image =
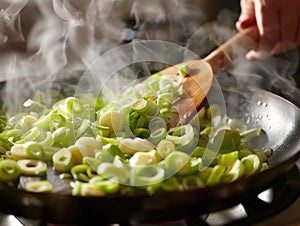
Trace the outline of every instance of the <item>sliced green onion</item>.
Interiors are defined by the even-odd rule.
[[[137,138],[132,139],[130,138],[125,138],[120,141],[120,150],[124,153],[129,154],[133,154],[136,152],[140,152],[140,151],[144,152],[149,151],[154,148],[154,144],[153,144],[149,141],[145,139],[142,139],[137,137]]]
[[[217,155],[218,163],[218,164],[226,166],[230,166],[231,165],[237,160],[239,155],[238,151],[234,151],[229,153],[223,154],[221,154]]]
[[[162,140],[159,144],[158,142],[157,149],[158,155],[163,159],[165,159],[171,152],[175,151],[176,147],[174,143],[172,141],[168,140],[164,139],[166,140]]]
[[[17,162],[21,170],[21,174],[23,175],[32,176],[41,176],[46,174],[47,170],[47,164],[44,162],[39,160],[31,159],[20,159],[22,160],[18,160]]]
[[[227,168],[222,178],[222,182],[229,183],[227,182],[232,182],[236,180],[241,177],[244,173],[244,166],[241,162],[241,161],[237,159],[232,165]]]
[[[12,139],[9,138],[5,138],[0,136],[0,145],[3,149],[8,150],[13,146],[13,142],[9,141]]]
[[[68,148],[63,148],[54,154],[52,159],[53,163],[53,167],[58,171],[65,172],[70,170],[74,164],[74,157]]]
[[[149,152],[136,152],[129,160],[129,162],[130,166],[134,167],[144,165],[150,165],[156,163],[157,163],[157,159]]]
[[[183,188],[185,189],[189,189],[200,188],[205,187],[205,183],[198,177],[193,175],[189,175],[191,176],[184,177],[182,181]]]
[[[100,142],[93,137],[81,137],[75,142],[75,146],[78,147],[83,157],[84,156],[94,157],[95,153],[95,151],[100,149],[101,147],[101,146]]]
[[[81,101],[79,99],[75,97],[67,97],[65,100],[65,106],[68,112],[72,114],[73,113],[78,113],[83,111],[83,105]]]
[[[3,182],[8,182],[15,181],[19,179],[20,173],[21,171],[19,166],[16,161],[8,159],[5,159],[0,161],[0,181]]]
[[[34,127],[29,130],[22,136],[24,139],[29,141],[30,140],[34,140],[41,134],[41,130],[36,127]]]
[[[152,131],[148,139],[148,140],[154,144],[157,144],[166,137],[167,132],[166,128],[162,127],[157,129],[153,131]]]
[[[177,151],[173,151],[166,157],[165,162],[166,169],[172,174],[178,173],[183,175],[184,174],[188,174],[190,169],[189,160],[190,162],[190,156],[187,154],[183,152]]]
[[[102,176],[108,180],[118,183],[124,183],[128,180],[129,176],[129,173],[126,168],[117,167],[111,163],[103,163],[98,166],[97,173]]]
[[[15,160],[23,159],[28,158],[24,144],[14,144],[14,146],[12,146],[11,151],[11,157]]]
[[[76,136],[76,140],[77,139],[83,135],[90,126],[91,122],[90,124],[90,120],[86,119],[84,119],[81,124],[79,128],[75,131],[76,135],[75,138]]]
[[[39,144],[43,147],[49,147],[54,143],[54,139],[52,137],[52,133],[49,131],[47,131],[43,140],[39,141]]]
[[[245,176],[249,176],[255,173],[259,172],[262,166],[262,163],[259,157],[260,156],[254,155],[256,154],[252,154],[242,158],[241,161],[245,168],[244,173]]]
[[[173,103],[174,99],[173,95],[171,94],[173,93],[163,93],[159,95],[157,99],[157,103],[159,107],[160,106],[162,108],[167,107],[171,107]]]
[[[163,181],[164,177],[164,172],[163,168],[162,168],[157,165],[149,165],[147,166],[142,166],[133,168],[131,174],[130,181],[131,179],[131,185],[136,186],[152,186],[156,187],[157,186]]]
[[[211,172],[207,179],[206,184],[209,186],[215,185],[220,183],[221,181],[221,179],[225,171],[226,167],[221,165],[217,165],[213,167]]]
[[[186,145],[192,141],[193,139],[194,141],[194,132],[193,127],[189,124],[185,125],[178,127],[174,128],[176,129],[171,129],[169,132],[169,134],[167,134],[166,139],[173,141],[175,144]]]
[[[99,119],[99,125],[108,127],[110,130],[110,134],[113,134],[119,132],[123,129],[125,122],[125,121],[124,117],[122,113],[117,111],[107,111],[102,114]]]
[[[31,181],[26,183],[24,189],[29,192],[40,193],[51,192],[53,191],[53,187],[51,183],[49,181],[45,180],[40,180],[42,181]]]
[[[181,186],[182,187],[176,178],[176,177],[173,176],[164,181],[163,182],[161,186],[162,189],[166,191],[168,191],[181,190]]]
[[[214,145],[219,146],[220,146],[220,153],[227,153],[238,150],[241,142],[241,139],[239,131],[235,130],[230,130],[224,129],[226,130],[220,130],[216,135],[214,138]]]
[[[37,120],[37,118],[31,115],[27,115],[23,117],[21,121],[20,127],[23,132],[25,132],[32,128],[34,124]]]
[[[252,128],[254,129],[250,129],[240,133],[242,142],[246,142],[250,140],[255,137],[257,137],[261,134],[262,130],[261,128]]]
[[[180,76],[184,77],[189,74],[190,70],[189,66],[185,64],[181,65],[178,69],[178,72]]]
[[[145,128],[137,128],[133,130],[133,132],[134,136],[139,137],[145,139],[149,138],[150,134],[150,130]]]
[[[144,99],[139,99],[135,101],[132,105],[133,110],[139,113],[139,114],[143,114],[144,113],[148,110],[149,106],[148,101]]]
[[[87,170],[89,166],[84,164],[78,164],[80,165],[76,165],[71,168],[71,173],[74,179],[85,182],[88,182],[90,178],[87,175]]]
[[[26,155],[30,158],[39,159],[43,158],[44,154],[44,150],[41,144],[38,143],[33,141],[29,141],[24,144],[26,152]]]
[[[119,183],[117,183],[113,181],[109,180],[102,180],[100,181],[99,181],[92,183],[95,187],[101,191],[106,194],[112,194],[116,193],[119,189]]]
[[[87,183],[80,182],[80,184],[76,182],[72,192],[74,194],[82,196],[102,196],[106,195],[103,191],[98,188],[95,184]]]

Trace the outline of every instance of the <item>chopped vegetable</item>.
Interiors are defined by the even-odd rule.
[[[53,191],[53,187],[52,185],[49,181],[45,180],[40,180],[42,181],[31,181],[26,183],[25,186],[25,190],[29,192],[40,193],[51,192]]]
[[[89,93],[78,96],[63,97],[55,102],[46,105],[44,93],[37,93],[36,98],[25,101],[22,112],[10,117],[0,116],[0,183],[7,183],[16,182],[22,176],[34,177],[37,181],[27,182],[23,189],[30,192],[54,192],[52,185],[47,179],[47,170],[53,170],[60,175],[58,179],[72,181],[72,196],[101,196],[144,192],[150,194],[159,191],[185,190],[217,185],[223,183],[229,183],[268,169],[268,159],[272,153],[271,149],[261,150],[252,148],[247,142],[263,133],[261,128],[254,128],[248,129],[244,123],[236,119],[230,118],[222,112],[219,105],[215,104],[201,108],[193,120],[185,124],[179,123],[174,129],[166,127],[172,119],[173,106],[176,101],[183,93],[182,80],[189,74],[190,70],[186,65],[182,65],[174,75],[153,74],[143,82],[127,89],[116,102],[105,103],[102,98]],[[194,125],[199,122],[199,129]]]

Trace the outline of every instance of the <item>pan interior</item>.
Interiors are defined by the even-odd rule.
[[[250,144],[253,148],[272,148],[274,152],[268,161],[271,167],[279,164],[287,160],[298,153],[300,149],[300,112],[299,108],[290,102],[273,93],[256,88],[252,88],[250,89],[237,89],[223,92],[226,103],[226,113],[231,117],[239,119],[246,123],[249,128],[260,127],[263,129],[264,135],[257,139],[252,140]]]

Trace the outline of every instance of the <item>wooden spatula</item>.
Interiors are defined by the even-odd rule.
[[[238,58],[245,55],[248,51],[257,47],[258,30],[255,25],[240,33],[238,33],[231,38],[208,55],[208,56],[201,60],[196,60],[188,61],[166,68],[160,72],[165,75],[178,73],[178,69],[185,65],[187,65],[190,70],[188,74],[184,79],[183,83],[184,93],[175,103],[174,108],[177,111],[174,111],[169,127],[173,127],[179,124],[184,124],[191,120],[203,105],[206,97],[212,86],[214,75],[217,71],[226,69]]]

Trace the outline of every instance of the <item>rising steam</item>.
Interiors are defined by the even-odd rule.
[[[63,81],[83,72],[99,57],[109,50],[120,45],[130,36],[129,39],[158,40],[170,41],[187,47],[200,56],[206,54],[229,37],[235,33],[234,29],[225,29],[226,26],[232,27],[238,15],[228,11],[221,11],[216,18],[216,8],[215,1],[184,0],[117,0],[47,0],[43,1],[37,0],[0,0],[0,81],[6,81],[6,93],[2,94],[6,102],[18,104],[22,102],[24,98],[37,89],[40,84],[45,90],[53,88],[54,81],[59,80]],[[266,78],[273,85],[279,89],[289,87],[289,96],[299,95],[299,91],[290,75],[298,65],[299,56],[295,54],[287,59],[272,59],[267,62],[261,61],[254,64],[242,61],[234,69],[228,70],[242,81],[249,82],[249,78],[258,81]],[[210,29],[206,23],[215,19],[211,24]],[[251,65],[255,65],[255,69],[260,68],[254,71]],[[113,58],[110,63],[114,62]]]

